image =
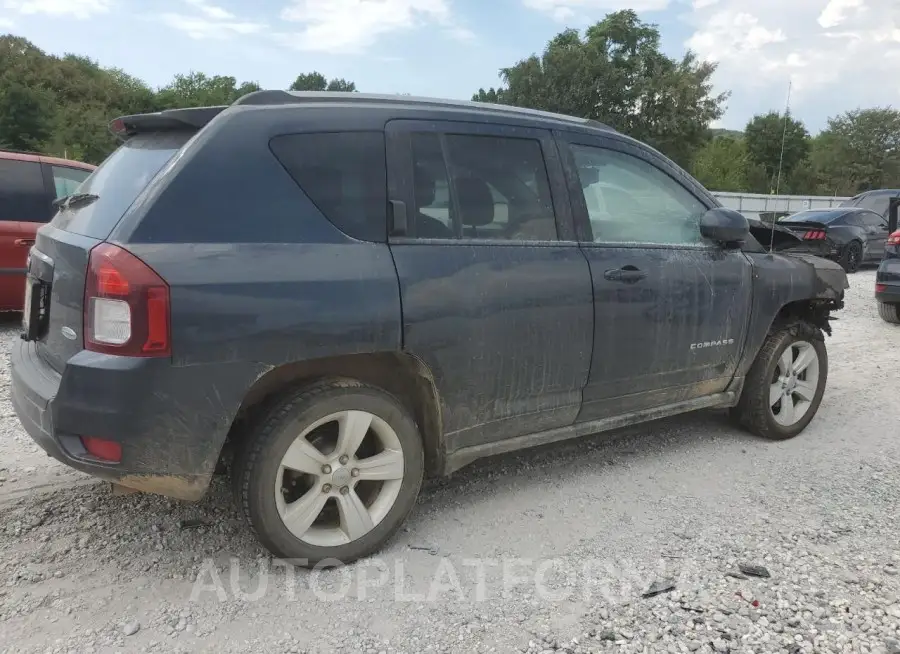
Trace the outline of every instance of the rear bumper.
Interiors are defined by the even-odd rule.
[[[885,285],[885,290],[881,291],[876,291],[876,299],[880,302],[890,304],[900,304],[900,284],[895,285]]]
[[[22,425],[35,442],[53,457],[75,469],[128,487],[187,500],[196,500],[202,497],[208,487],[226,435],[239,405],[239,400],[230,408],[209,401],[210,389],[215,395],[216,383],[207,376],[205,385],[196,375],[209,373],[205,366],[177,368],[169,360],[135,359],[82,352],[70,359],[63,374],[58,373],[39,356],[34,343],[18,341],[11,350],[11,401]],[[82,447],[81,436],[91,436],[120,442],[122,449],[122,462],[110,463],[94,458]]]
[[[876,274],[876,284],[885,286],[885,290],[880,292],[876,290],[876,299],[881,302],[888,303],[900,303],[900,258],[892,258],[885,258],[881,263]]]

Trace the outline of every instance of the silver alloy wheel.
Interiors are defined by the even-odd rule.
[[[810,342],[798,341],[789,345],[784,351],[778,361],[776,370],[770,388],[769,403],[775,422],[785,427],[790,427],[801,421],[810,409],[820,382],[820,369],[818,353]]]
[[[369,532],[384,519],[394,504],[400,492],[405,468],[401,442],[395,431],[381,418],[365,411],[343,411],[322,418],[305,429],[288,448],[279,466],[274,489],[277,510],[285,526],[294,536],[310,545],[325,547],[335,547],[355,541]],[[315,431],[328,425],[336,422],[337,434],[333,450],[326,455],[309,438]],[[298,497],[292,498],[291,491],[296,488],[298,480],[308,485]],[[330,502],[338,508],[329,525],[327,506]],[[358,457],[365,440],[365,451],[372,455]],[[366,492],[359,493],[361,481],[366,483]]]

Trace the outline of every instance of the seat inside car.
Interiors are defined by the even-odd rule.
[[[461,222],[464,227],[465,235],[474,238],[479,238],[478,229],[494,222],[494,200],[487,183],[480,179],[470,176],[463,176],[458,179],[456,187],[459,205],[459,214]]]

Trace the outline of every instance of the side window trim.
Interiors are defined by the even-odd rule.
[[[617,152],[634,157],[647,163],[673,181],[707,210],[714,208],[716,204],[704,195],[699,194],[670,171],[664,160],[654,155],[652,151],[641,148],[614,138],[556,130],[554,134],[561,150],[561,158],[571,199],[574,219],[580,245],[591,247],[614,247],[621,248],[706,250],[716,248],[713,244],[702,242],[692,244],[670,243],[640,243],[595,241],[577,167],[571,145],[596,148]]]
[[[561,155],[550,129],[503,124],[442,120],[432,121],[401,119],[388,121],[385,128],[388,151],[388,200],[401,200],[407,205],[408,211],[414,211],[414,190],[409,182],[413,171],[412,136],[413,132],[430,132],[438,134],[441,141],[445,163],[452,178],[445,137],[449,135],[506,137],[535,140],[539,142],[548,180],[556,225],[557,241],[489,239],[461,236],[455,239],[420,239],[415,237],[414,229],[407,236],[391,236],[389,241],[398,243],[407,242],[471,245],[475,244],[507,246],[578,245],[570,196],[567,187]],[[456,199],[455,184],[451,182],[449,192],[454,203]]]

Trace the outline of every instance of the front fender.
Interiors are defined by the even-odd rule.
[[[737,373],[738,378],[746,375],[775,321],[790,305],[799,306],[818,307],[817,315],[822,314],[824,320],[829,312],[843,307],[844,294],[849,285],[845,271],[835,262],[808,254],[770,253],[746,253],[752,265],[752,303],[750,313],[750,322],[743,357]],[[827,321],[823,328],[827,330]]]

